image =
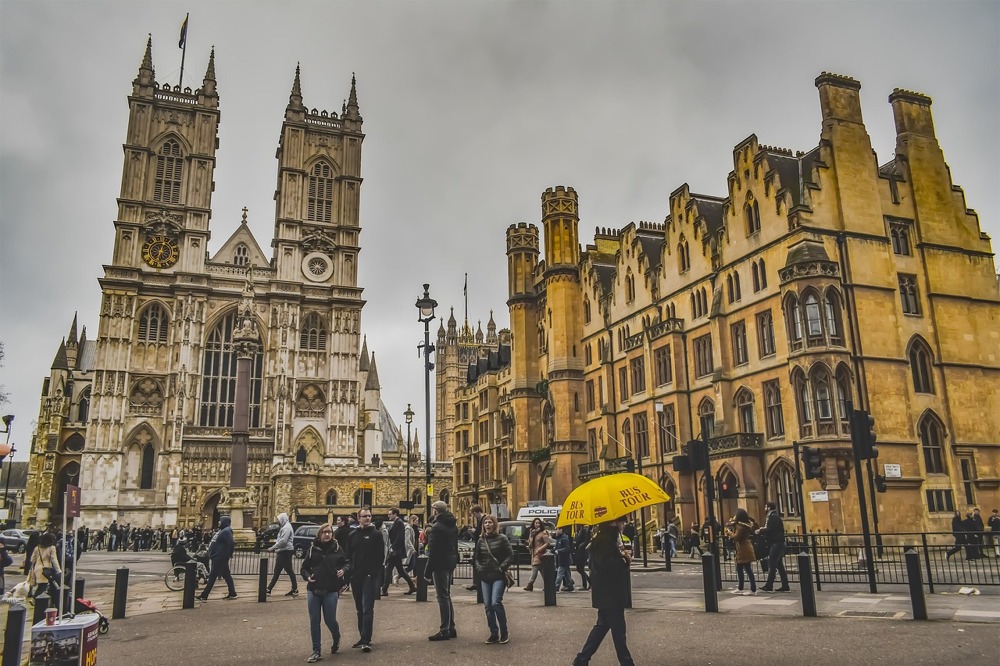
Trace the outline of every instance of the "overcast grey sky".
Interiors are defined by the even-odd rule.
[[[445,319],[452,304],[461,321],[463,274],[469,272],[470,321],[487,320],[492,307],[499,327],[507,326],[504,233],[510,222],[539,222],[541,191],[558,184],[574,186],[580,197],[582,243],[591,242],[594,227],[664,220],[669,193],[685,182],[696,192],[724,196],[734,146],[753,132],[765,144],[806,151],[817,144],[821,120],[813,79],[824,70],[859,78],[866,125],[881,164],[891,158],[896,138],[887,97],[895,86],[931,95],[937,132],[954,179],[994,240],[1000,235],[1000,6],[999,2],[433,2],[65,2],[1,0],[0,5],[0,339],[6,343],[7,357],[0,379],[14,398],[3,412],[15,414],[14,439],[24,460],[43,378],[75,313],[95,337],[102,267],[111,257],[129,94],[150,32],[157,81],[178,82],[181,53],[176,44],[184,12],[191,12],[184,84],[198,87],[214,44],[222,115],[210,250],[215,251],[239,224],[242,207],[248,207],[251,229],[267,253],[272,238],[277,139],[296,64],[301,61],[304,104],[339,112],[355,71],[364,131],[360,283],[365,289],[364,329],[377,358],[384,399],[398,422],[411,401],[423,436],[423,370],[414,345],[423,337],[413,303],[427,281]]]

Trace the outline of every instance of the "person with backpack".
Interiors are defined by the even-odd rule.
[[[320,527],[301,567],[301,574],[307,585],[307,607],[309,615],[312,653],[306,662],[311,663],[319,661],[322,657],[321,632],[320,623],[321,615],[332,637],[331,653],[337,653],[339,649],[341,634],[337,616],[337,609],[340,593],[346,582],[347,556],[334,537],[334,531],[331,524],[327,523]]]

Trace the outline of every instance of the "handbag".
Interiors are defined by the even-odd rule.
[[[503,570],[501,567],[501,571],[503,574],[507,590],[515,585],[515,581],[512,574],[507,570]],[[483,541],[490,556],[498,566],[499,569],[500,565],[494,554],[493,554],[488,542],[484,536]]]

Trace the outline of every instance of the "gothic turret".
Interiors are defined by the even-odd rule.
[[[359,113],[359,107],[356,88],[356,77],[352,72],[351,87],[348,99],[344,109],[343,119],[345,120],[345,125],[352,129],[359,129],[363,120]]]
[[[496,325],[493,314],[492,308],[490,311],[490,316],[487,327],[486,343],[490,345],[496,345],[498,341],[496,330]]]
[[[304,112],[303,100],[301,88],[300,69],[300,64],[297,62],[295,73],[287,107],[286,108],[286,118],[291,118],[290,113],[295,112]],[[292,114],[295,115],[302,115],[300,114]]]
[[[152,96],[155,89],[155,74],[152,61],[151,48],[151,34],[148,38],[146,47],[143,58],[137,76],[133,82],[133,94],[139,96]]]
[[[214,47],[213,45],[210,55],[201,90],[199,91],[200,95],[199,103],[205,105],[214,106],[218,106],[218,96],[216,88],[215,55]]]
[[[454,308],[451,308],[451,313],[448,321],[447,338],[447,344],[455,344],[457,341],[457,322],[454,316]]]
[[[374,351],[371,355],[370,367],[369,369],[365,387],[366,391],[370,390],[379,391],[380,387]]]

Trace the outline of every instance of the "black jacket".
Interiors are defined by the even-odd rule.
[[[630,571],[628,563],[619,547],[619,531],[612,526],[601,526],[591,541],[589,550],[590,580],[592,595],[592,607],[600,609],[614,609],[627,607]]]
[[[554,538],[554,551],[556,558],[556,565],[562,567],[568,567],[571,563],[571,543],[568,535],[564,533]]]
[[[776,544],[784,545],[785,541],[785,532],[782,519],[777,511],[769,511],[765,518],[765,524],[760,530],[766,537],[766,542],[769,547]]]
[[[210,560],[219,561],[228,561],[234,553],[235,549],[235,543],[233,533],[230,524],[230,518],[224,515],[220,520],[220,524],[222,528],[211,540],[207,556]]]
[[[511,565],[513,561],[513,550],[506,536],[502,534],[491,536],[483,536],[476,542],[473,566],[478,579],[485,582],[492,582],[504,579],[504,573]]]
[[[310,547],[307,555],[301,567],[301,575],[307,582],[309,578],[314,578],[315,582],[307,583],[307,589],[318,594],[342,589],[345,584],[345,578],[337,577],[337,571],[344,569],[346,574],[347,557],[335,539],[323,544],[317,537]]]
[[[404,557],[406,553],[405,542],[405,526],[404,521],[400,518],[396,518],[393,522],[388,531],[389,537],[389,546],[395,556]]]
[[[427,534],[427,573],[436,572],[451,572],[456,568],[458,560],[458,530],[455,516],[448,511],[437,515]]]
[[[348,541],[347,555],[348,559],[348,569],[350,576],[354,578],[367,575],[376,575],[382,572],[384,560],[384,540],[380,530],[370,524],[367,528],[358,527],[351,532]]]
[[[579,566],[586,565],[588,560],[589,552],[588,548],[591,534],[588,526],[582,526],[578,530],[574,539],[574,549],[573,558],[575,563]]]

